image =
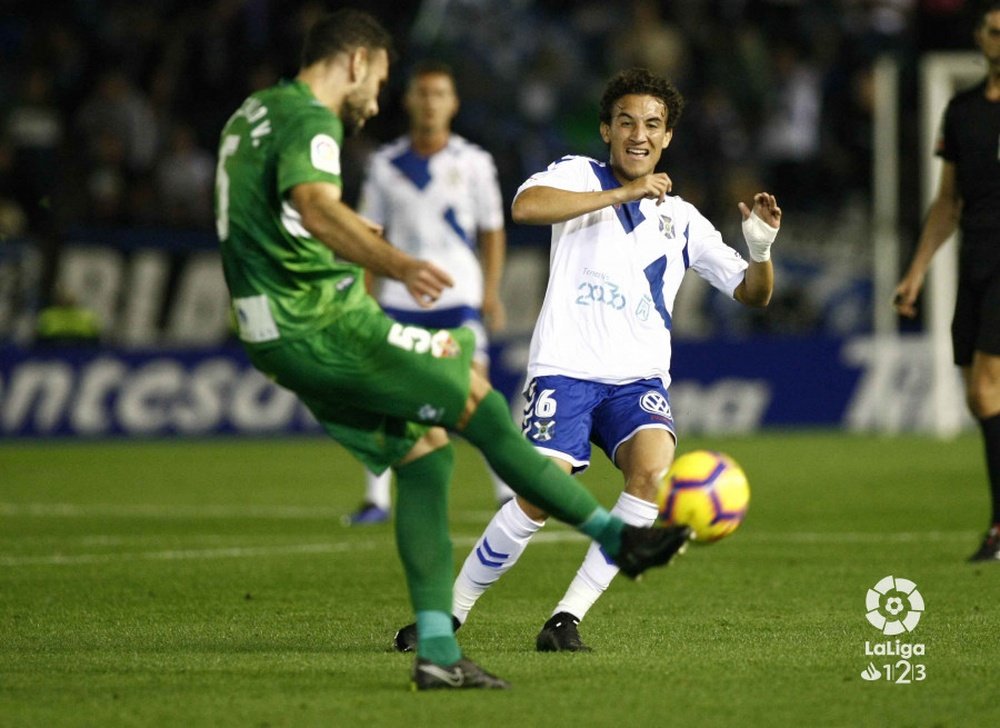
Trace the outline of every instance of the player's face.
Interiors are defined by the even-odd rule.
[[[353,134],[360,130],[368,119],[374,117],[379,111],[378,96],[388,77],[388,52],[384,49],[369,50],[361,66],[358,83],[346,96],[339,113],[347,134]]]
[[[458,110],[459,103],[452,79],[447,74],[437,73],[427,73],[415,77],[411,82],[405,98],[405,103],[410,119],[411,129],[425,133],[446,132],[450,127],[451,122]]]
[[[648,95],[630,94],[617,99],[612,108],[612,116],[609,124],[601,123],[601,137],[609,146],[611,166],[617,177],[626,181],[633,180],[653,172],[663,151],[672,139],[672,130],[667,129],[667,108],[661,99]]]
[[[1000,11],[994,11],[987,14],[983,24],[976,32],[976,42],[992,69],[1000,66]]]

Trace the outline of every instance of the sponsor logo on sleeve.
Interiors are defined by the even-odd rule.
[[[316,169],[335,175],[341,175],[340,154],[340,148],[337,142],[330,136],[326,134],[316,134],[311,141],[311,162]]]

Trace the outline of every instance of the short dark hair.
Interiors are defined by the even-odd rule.
[[[301,62],[303,68],[342,52],[349,52],[360,47],[371,49],[385,49],[391,57],[394,53],[392,37],[374,16],[361,10],[345,8],[323,16],[308,30],[304,41]]]
[[[1000,0],[981,0],[974,5],[974,27],[977,31],[985,25],[987,15],[995,11],[1000,11]]]
[[[443,75],[449,77],[454,83],[455,77],[454,72],[451,65],[443,61],[435,59],[425,59],[419,61],[414,64],[410,72],[409,77],[411,81],[419,77],[427,75]]]
[[[684,98],[675,86],[664,78],[654,74],[643,68],[633,68],[619,72],[609,80],[601,97],[599,111],[599,118],[602,123],[611,124],[614,103],[626,95],[635,94],[652,96],[661,99],[667,108],[666,129],[672,129],[677,124],[685,104]]]

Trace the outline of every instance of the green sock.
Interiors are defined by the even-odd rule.
[[[454,448],[449,444],[396,469],[397,481],[396,516],[395,521],[397,548],[404,568],[412,605],[419,619],[421,614],[443,614],[446,618],[443,630],[432,615],[422,631],[418,620],[418,654],[440,664],[452,664],[460,658],[460,652],[451,627],[452,587],[454,577],[452,545],[449,536],[447,503],[454,458]]]
[[[454,635],[452,616],[449,612],[429,611],[417,611],[416,618],[418,640],[417,653],[418,657],[425,658],[439,665],[449,666],[461,659],[461,652]]]
[[[482,400],[462,433],[472,443],[481,450],[493,469],[518,495],[565,523],[578,528],[600,508],[597,500],[580,484],[537,451],[523,436],[512,421],[506,400],[494,389]]]
[[[621,520],[602,508],[598,508],[586,521],[579,526],[578,530],[589,536],[599,544],[607,554],[613,557],[617,555],[621,546],[621,535],[624,524]]]

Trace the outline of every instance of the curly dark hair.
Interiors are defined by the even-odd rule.
[[[685,104],[684,98],[675,86],[664,78],[654,74],[643,68],[633,68],[619,72],[609,80],[601,97],[599,111],[599,118],[602,123],[610,124],[614,103],[626,95],[635,94],[652,96],[662,100],[667,108],[666,129],[673,129],[679,120]]]

